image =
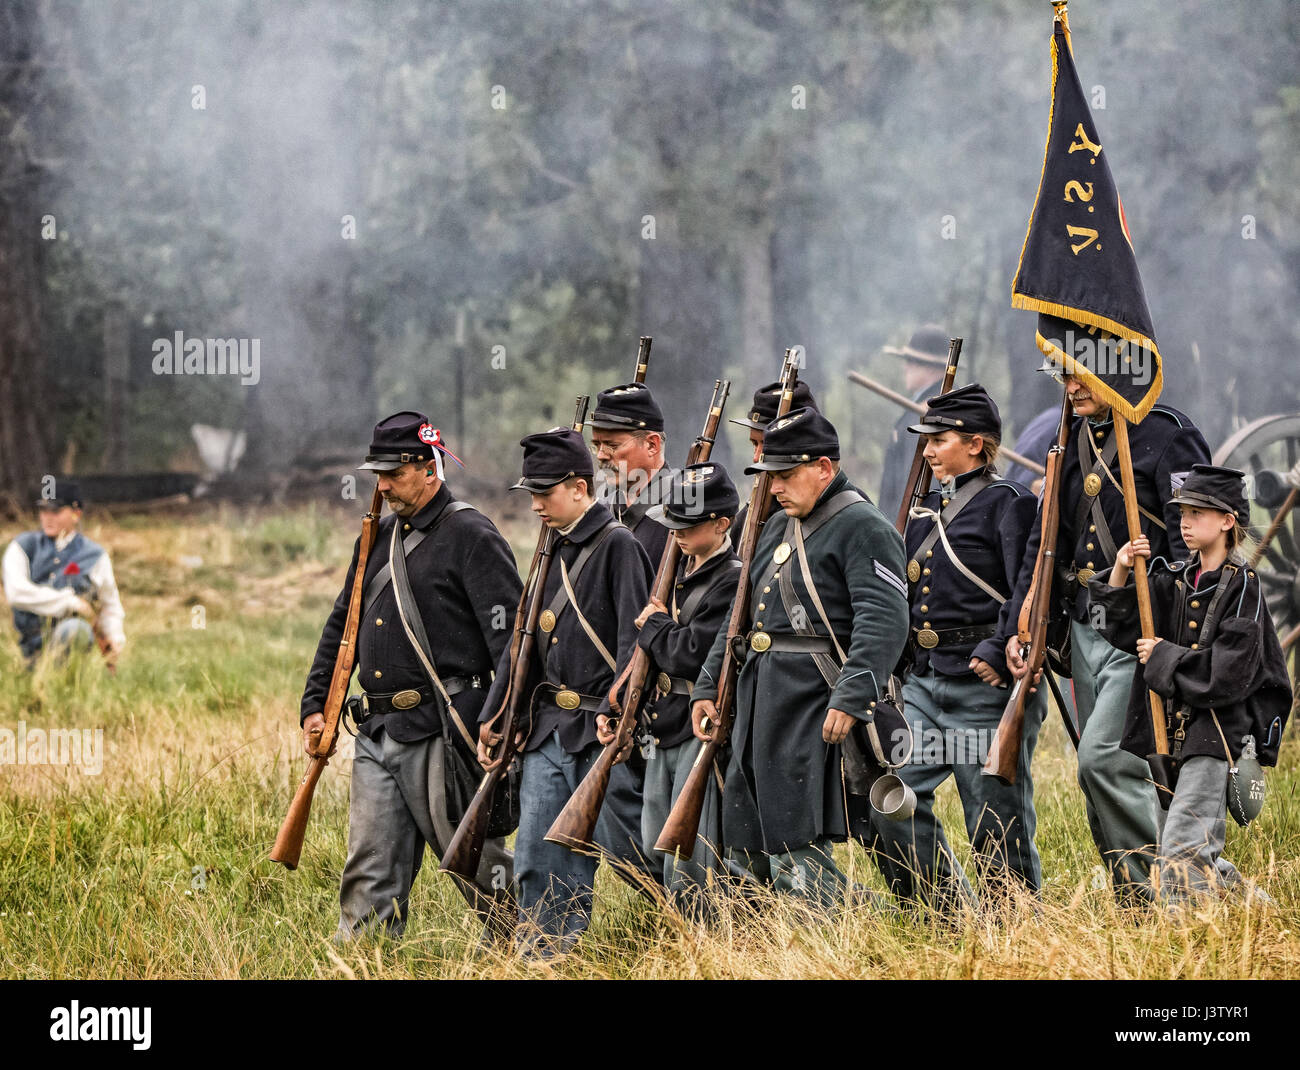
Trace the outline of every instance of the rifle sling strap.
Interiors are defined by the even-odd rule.
[[[411,589],[405,559],[405,539],[399,548],[397,536],[398,526],[394,523],[390,543],[390,564],[392,568],[392,578],[399,614],[405,633],[440,699],[439,708],[445,726],[448,719],[471,750],[476,744],[451,702],[451,697],[439,676],[434,665],[430,644],[423,620]],[[467,508],[474,508],[467,503],[456,501],[449,504],[426,532],[430,536],[451,513]]]
[[[1091,433],[1089,422],[1085,419],[1081,423],[1078,436],[1078,465],[1085,482],[1090,475],[1095,475],[1099,480],[1104,476],[1123,497],[1123,489],[1111,469],[1118,452],[1118,441],[1113,431],[1102,449],[1098,450]],[[1095,527],[1105,561],[1113,562],[1117,554],[1117,545],[1106,521],[1099,488],[1096,495],[1083,494],[1076,506],[1074,521],[1074,532],[1076,539],[1082,532],[1085,519],[1091,512],[1091,522]],[[1168,530],[1164,520],[1138,504],[1138,511],[1162,530]],[[1072,569],[1072,562],[1061,561],[1062,567]],[[1090,455],[1093,459],[1091,467],[1086,460]]]
[[[712,588],[712,584],[701,583],[692,589],[683,601],[679,604],[674,592],[671,610],[671,615],[675,623],[686,624],[690,622],[702,601]],[[719,571],[728,569],[737,571],[743,566],[739,559],[733,559]]]
[[[935,526],[918,547],[917,553],[909,555],[909,560],[914,560],[919,565],[943,534],[943,524],[952,524],[960,512],[970,504],[972,498],[986,487],[993,484],[993,477],[985,475],[968,479],[940,511],[925,510],[919,514],[914,508],[909,519],[922,520],[933,518]],[[953,563],[960,569],[965,570],[944,537],[944,549]]]
[[[447,505],[434,523],[428,529],[414,529],[404,538],[402,543],[404,554],[408,555],[435,530],[447,517],[461,510],[474,508],[469,502],[454,500]],[[365,586],[363,597],[363,611],[360,619],[365,619],[375,602],[391,580],[392,573],[391,554],[390,559],[371,579]]]
[[[613,669],[613,660],[576,604],[575,585],[586,565],[602,543],[619,524],[612,519],[583,546],[575,559],[573,568],[569,569],[560,557],[561,585],[546,608],[557,621],[564,609],[572,605],[580,624],[606,662]],[[550,644],[544,644],[544,658],[549,659]]]
[[[827,686],[833,689],[847,657],[832,628],[815,584],[806,553],[805,542],[827,522],[847,507],[865,499],[856,490],[843,490],[827,501],[806,524],[800,518],[788,517],[783,537],[784,542],[793,545],[798,557],[804,584],[835,651],[838,662],[827,653],[811,653],[814,661]],[[811,624],[795,590],[790,569],[782,569],[778,585],[787,616],[796,627],[796,634],[814,636],[819,634]]]

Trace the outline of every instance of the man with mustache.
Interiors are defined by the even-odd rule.
[[[1063,380],[1074,414],[1062,467],[1056,565],[1052,586],[1058,611],[1067,618],[1073,687],[1080,723],[1077,778],[1084,793],[1091,832],[1110,874],[1115,891],[1122,899],[1149,899],[1149,871],[1157,838],[1156,800],[1145,761],[1120,748],[1130,687],[1139,662],[1134,656],[1114,648],[1089,625],[1088,582],[1094,574],[1111,568],[1128,535],[1112,413],[1079,378],[1068,374]],[[1153,558],[1180,559],[1186,556],[1177,505],[1171,505],[1175,479],[1199,463],[1209,463],[1209,450],[1203,435],[1185,415],[1166,405],[1156,405],[1141,422],[1128,427],[1133,473],[1143,533],[1149,538]],[[1009,637],[1006,647],[1008,669],[1018,680],[1028,672],[1016,633],[1020,608],[1028,592],[1041,539],[1042,506],[1028,542],[1014,593],[1003,606],[998,630]]]
[[[522,588],[509,545],[489,518],[456,498],[444,481],[444,456],[453,456],[425,415],[403,410],[378,423],[362,470],[376,472],[378,487],[390,511],[381,520],[367,565],[361,618],[356,639],[356,671],[362,694],[348,700],[348,711],[357,725],[351,784],[348,857],[341,877],[338,943],[381,930],[400,936],[406,925],[409,896],[427,845],[440,858],[454,831],[445,793],[445,747],[463,747],[467,757],[475,752],[478,715],[492,680],[492,668],[508,649],[511,619]],[[348,574],[325,626],[302,695],[300,716],[307,754],[313,754],[324,722],[323,710],[346,620],[357,555],[355,546]],[[474,884],[457,882],[457,887],[488,927],[485,936],[503,938],[513,929],[512,858],[502,839],[488,840]],[[389,556],[393,546],[404,552],[411,599],[425,628],[439,685],[432,680],[403,624]]]
[[[591,447],[607,486],[599,501],[608,507],[616,520],[631,531],[646,552],[653,566],[657,567],[668,539],[668,529],[646,518],[647,510],[666,501],[674,470],[666,463],[663,413],[648,387],[638,382],[609,388],[598,394],[594,412],[590,419]]]

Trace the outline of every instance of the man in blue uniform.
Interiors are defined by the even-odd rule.
[[[723,839],[728,848],[740,852],[754,875],[822,907],[834,905],[846,882],[831,858],[831,844],[845,839],[848,833],[840,747],[856,719],[866,721],[885,690],[905,640],[907,619],[902,540],[889,522],[839,472],[839,440],[834,428],[820,413],[804,407],[774,421],[766,429],[762,457],[745,472],[773,471],[772,489],[783,510],[767,520],[751,566],[752,627],[745,639],[749,650],[737,684],[732,745],[723,798]],[[726,641],[725,630],[720,632],[695,683],[696,694],[715,694]],[[704,719],[717,719],[711,698],[693,703],[693,726],[700,739],[707,735]]]
[[[762,452],[764,431],[778,413],[782,389],[781,383],[777,381],[760,388],[753,396],[750,410],[744,417],[732,419],[728,422],[747,428],[752,449],[752,462],[758,462]],[[789,409],[809,408],[820,411],[816,401],[808,385],[801,380],[797,380]],[[731,529],[730,537],[733,548],[738,547],[748,511],[748,503],[744,503]],[[768,517],[780,511],[780,505],[772,497]]]
[[[543,597],[536,653],[526,687],[532,698],[531,727],[522,749],[521,816],[515,850],[520,926],[517,943],[525,958],[545,959],[568,951],[589,924],[597,859],[545,840],[546,833],[600,752],[595,716],[607,708],[607,692],[633,652],[637,633],[635,621],[648,599],[651,565],[639,543],[592,495],[593,459],[581,435],[567,427],[524,437],[522,479],[513,487],[532,494],[532,511],[559,534]],[[614,767],[608,795],[596,827],[595,840],[605,854],[629,869],[643,869],[639,783],[633,783],[625,762]],[[488,722],[499,707],[509,678],[509,650],[503,651],[479,726],[480,762],[500,739]],[[636,799],[635,813],[611,803],[617,797]]]
[[[1034,838],[1036,822],[1030,764],[1045,706],[1041,693],[1034,696],[1025,713],[1019,776],[1014,786],[982,774],[982,766],[1008,698],[1004,637],[998,633],[999,612],[1016,578],[1037,507],[1036,499],[1019,485],[997,477],[994,464],[1002,425],[996,404],[979,384],[972,384],[932,398],[920,423],[907,429],[926,438],[924,456],[939,484],[914,511],[905,533],[911,606],[910,670],[903,691],[905,713],[912,726],[914,746],[910,762],[898,772],[918,797],[914,816],[900,823],[872,814],[879,841],[878,860],[895,893],[904,901],[927,900],[946,911],[975,896],[934,812],[934,793],[950,775],[955,777],[971,845],[982,877],[996,885],[1012,874],[1026,887],[1037,892],[1042,877]]]
[[[1064,384],[1075,416],[1063,460],[1054,587],[1064,604],[1059,611],[1068,617],[1071,671],[1080,721],[1078,779],[1085,796],[1091,832],[1119,896],[1149,898],[1148,874],[1157,837],[1155,802],[1145,762],[1120,748],[1130,686],[1138,665],[1135,657],[1114,647],[1089,625],[1088,582],[1096,573],[1110,569],[1128,535],[1112,412],[1079,379],[1067,375]],[[1210,460],[1206,439],[1185,415],[1167,406],[1157,404],[1142,421],[1129,427],[1129,442],[1142,531],[1149,538],[1153,556],[1180,559],[1187,553],[1179,531],[1180,513],[1172,503],[1173,477]],[[1027,672],[1015,633],[1020,609],[1030,585],[1041,538],[1041,506],[1025,552],[1015,590],[1003,607],[998,631],[1008,637],[1006,648],[1008,667],[1017,679]]]
[[[3,585],[19,634],[20,648],[30,667],[47,644],[56,649],[91,646],[97,633],[101,638],[105,655],[111,666],[125,643],[123,610],[107,550],[79,532],[83,503],[79,484],[69,480],[57,480],[54,495],[36,502],[41,529],[22,533],[11,542],[3,556]]]
[[[348,854],[341,880],[341,915],[336,940],[348,940],[380,927],[398,936],[405,929],[410,889],[420,869],[426,843],[439,858],[455,830],[444,790],[445,747],[458,746],[473,754],[476,725],[494,665],[508,646],[510,609],[517,604],[521,586],[509,546],[488,517],[455,498],[444,480],[442,436],[422,413],[403,410],[377,424],[363,470],[374,471],[390,512],[382,518],[368,562],[357,642],[356,673],[363,692],[347,705],[358,727],[352,772]],[[357,555],[355,546],[347,577],[326,623],[302,695],[300,716],[309,755],[324,723],[323,709],[346,619]],[[474,885],[456,882],[461,892],[498,936],[513,920],[511,856],[502,839],[488,840]],[[411,598],[430,645],[432,679],[403,622],[391,557],[394,547],[403,552]]]
[[[670,532],[682,550],[668,604],[651,599],[637,619],[637,644],[650,655],[655,697],[645,706],[648,714],[640,750],[646,761],[642,829],[647,857],[660,859],[662,882],[679,905],[699,907],[698,892],[707,885],[720,848],[720,820],[717,791],[711,788],[702,813],[697,848],[688,858],[675,858],[656,854],[653,848],[702,746],[692,735],[690,702],[694,681],[719,631],[725,631],[737,589],[741,561],[731,547],[728,532],[739,505],[738,492],[722,465],[706,462],[687,466],[674,475],[667,502],[650,510],[649,517]],[[606,729],[601,742],[613,741],[613,732]]]
[[[589,421],[592,449],[608,483],[600,501],[609,508],[615,519],[630,530],[645,551],[653,566],[657,566],[668,538],[668,530],[646,518],[647,511],[665,500],[673,471],[666,463],[663,413],[648,387],[643,384],[632,383],[607,389],[598,393],[595,409]]]

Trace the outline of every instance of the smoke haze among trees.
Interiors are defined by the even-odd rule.
[[[900,386],[901,368],[879,350],[930,319],[965,337],[962,381],[982,380],[1001,402],[1010,437],[1053,398],[1033,343],[1034,315],[1010,309],[1010,287],[1038,180],[1049,109],[1051,8],[1047,2],[726,0],[705,4],[652,0],[226,3],[27,0],[0,8],[0,302],[0,489],[23,491],[46,473],[198,467],[188,429],[195,421],[248,431],[250,478],[317,457],[359,452],[375,419],[396,408],[425,408],[478,477],[497,484],[515,468],[519,435],[568,419],[573,395],[628,381],[639,333],[655,336],[650,382],[668,410],[671,460],[697,431],[714,377],[733,377],[733,409],[777,372],[785,345],[806,346],[808,380],[844,436],[850,470],[873,491],[892,406],[844,381],[851,368]],[[1077,0],[1070,13],[1076,59],[1125,207],[1166,367],[1165,399],[1200,422],[1213,446],[1248,418],[1300,408],[1294,356],[1299,335],[1300,9],[1285,0]],[[154,343],[180,331],[188,338],[259,338],[260,379],[154,374]]]

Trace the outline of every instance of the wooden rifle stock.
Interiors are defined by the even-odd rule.
[[[682,789],[654,846],[655,851],[688,856],[694,852],[701,816],[714,763],[730,731],[736,684],[741,666],[735,648],[749,626],[751,596],[749,578],[758,539],[770,505],[771,473],[761,471],[755,476],[739,546],[742,563],[736,597],[729,622],[718,689],[715,700],[717,716],[708,741],[703,742]],[[786,349],[781,378],[782,390],[775,421],[790,411],[799,365],[792,349]]]
[[[924,457],[926,442],[924,436],[919,435],[904,495],[896,519],[896,529],[900,535],[904,534],[912,508],[923,500],[929,489],[931,470]],[[963,338],[951,338],[947,363],[939,394],[946,394],[952,390],[963,342]]]
[[[649,654],[638,645],[632,656],[626,678],[615,739],[606,745],[546,834],[545,839],[579,851],[589,852],[595,848],[595,828],[607,791],[613,767],[619,760],[619,754],[631,746],[644,697],[651,664]],[[708,461],[731,385],[729,381],[716,380],[703,432],[694,442],[687,456],[687,465]],[[667,605],[675,579],[680,550],[676,539],[670,537],[664,547],[651,596]]]
[[[501,722],[501,739],[493,756],[500,760],[493,769],[486,771],[441,860],[439,869],[471,883],[478,871],[498,786],[518,753],[517,734],[528,716],[531,697],[526,687],[535,648],[536,635],[556,539],[556,530],[543,523],[528,578],[517,606],[514,633],[511,644],[509,677],[502,703],[491,720]],[[589,396],[579,396],[572,429],[581,433],[585,424]]]
[[[377,484],[368,511],[364,517],[343,636],[340,640],[332,677],[323,711],[325,723],[305,774],[296,791],[285,819],[278,833],[270,858],[292,870],[298,865],[316,786],[338,739],[339,725],[355,661],[356,638],[360,621],[366,569],[377,533],[377,525],[383,501]]]
[[[1057,442],[1048,453],[1041,511],[1040,542],[1030,589],[1021,607],[1018,622],[1018,639],[1027,650],[1027,672],[1013,688],[982,771],[986,775],[995,776],[1007,784],[1014,784],[1018,770],[1025,708],[1034,679],[1040,670],[1051,672],[1045,665],[1047,629],[1052,617],[1052,590],[1056,561],[1056,547],[1059,528],[1061,471],[1069,435],[1071,407],[1067,395],[1063,400]],[[1061,713],[1068,718],[1068,712],[1063,708]]]

